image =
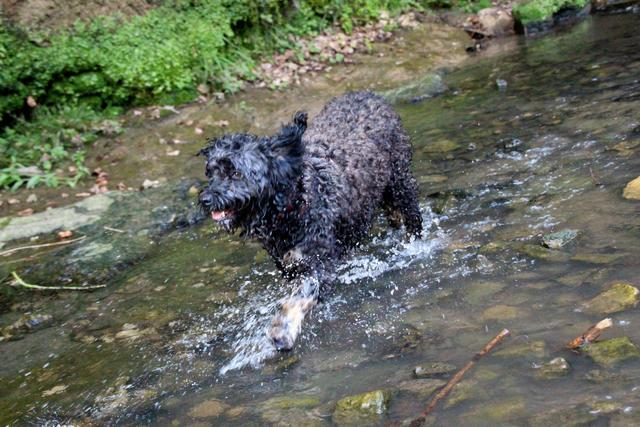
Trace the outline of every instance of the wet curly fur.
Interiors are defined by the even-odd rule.
[[[249,134],[232,134],[211,140],[200,153],[206,157],[206,175],[210,180],[199,196],[200,205],[229,232],[240,228],[245,236],[258,239],[274,260],[279,269],[294,282],[294,292],[273,320],[269,333],[278,350],[291,349],[299,332],[304,317],[332,282],[337,262],[367,234],[377,210],[383,208],[392,226],[399,226],[401,221],[410,235],[420,236],[422,225],[417,199],[417,184],[410,171],[411,146],[400,120],[389,104],[380,97],[368,92],[355,92],[333,99],[308,126],[306,113],[296,113],[292,122],[272,137],[260,137]]]

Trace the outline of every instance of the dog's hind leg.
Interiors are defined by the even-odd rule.
[[[418,190],[416,181],[411,172],[410,167],[411,156],[407,156],[402,156],[394,161],[393,173],[390,184],[385,190],[383,204],[389,221],[393,226],[399,215],[401,217],[408,234],[420,237],[422,230],[422,219],[419,208],[418,201]]]

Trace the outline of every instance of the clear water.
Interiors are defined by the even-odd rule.
[[[520,40],[516,48],[445,74],[447,93],[428,101],[396,106],[415,144],[414,167],[421,184],[421,208],[427,226],[422,240],[404,242],[401,233],[388,230],[381,217],[369,241],[357,248],[340,269],[340,283],[326,302],[313,312],[293,353],[276,355],[264,340],[264,328],[288,288],[259,246],[219,232],[210,224],[152,235],[143,254],[107,276],[108,290],[93,293],[41,296],[5,311],[0,319],[5,327],[25,312],[53,314],[54,324],[0,344],[0,424],[58,423],[138,425],[332,425],[333,404],[342,397],[376,389],[394,390],[387,414],[369,419],[366,424],[382,425],[411,418],[419,413],[429,398],[403,389],[417,364],[435,360],[461,366],[503,327],[513,332],[500,348],[509,351],[534,343],[533,348],[514,355],[496,353],[482,360],[430,420],[431,425],[591,425],[640,425],[640,359],[602,368],[586,357],[562,349],[565,343],[604,316],[584,313],[581,306],[615,280],[640,286],[640,203],[621,198],[625,184],[640,174],[640,17],[634,14],[591,18],[566,33],[531,41]],[[606,337],[625,336],[640,345],[640,313],[633,309],[613,314],[614,325]],[[542,234],[564,229],[580,230],[579,237],[558,252],[539,252]],[[569,375],[553,380],[536,379],[537,367],[560,355],[572,365]],[[499,91],[495,79],[505,79],[507,88]],[[71,250],[49,256],[71,256]],[[605,379],[594,381],[595,369]]]

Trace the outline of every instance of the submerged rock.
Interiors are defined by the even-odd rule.
[[[453,407],[464,401],[468,401],[477,397],[479,389],[478,385],[478,381],[472,380],[464,380],[454,386],[446,400],[444,407],[446,409]]]
[[[611,264],[615,263],[626,256],[623,254],[609,254],[591,253],[593,254],[585,253],[575,254],[571,259],[573,261],[582,262],[586,263],[602,265]]]
[[[210,400],[201,403],[192,408],[188,413],[189,416],[193,418],[214,418],[219,416],[230,406],[225,403],[218,400]]]
[[[535,377],[542,380],[553,379],[561,377],[566,375],[570,372],[571,368],[569,364],[565,359],[561,357],[557,357],[548,362],[543,364],[536,372]]]
[[[566,229],[543,236],[543,243],[547,248],[554,249],[559,249],[575,239],[579,235],[577,230]]]
[[[266,411],[275,409],[280,410],[285,410],[295,408],[312,408],[319,405],[320,401],[316,397],[300,395],[288,395],[286,396],[276,396],[265,401],[260,405],[262,409]]]
[[[102,214],[106,212],[113,202],[113,198],[106,194],[99,194],[88,198],[69,206],[47,210],[26,217],[0,218],[0,249],[8,242],[12,240],[21,239],[43,234],[51,233],[60,229],[72,231],[84,226],[91,224],[99,220]]]
[[[507,422],[522,416],[525,408],[525,402],[523,397],[517,397],[513,398],[502,399],[496,402],[494,401],[477,405],[470,411],[464,414],[463,418],[467,420],[473,420],[473,419],[493,422],[497,425],[502,425]],[[470,421],[467,425],[472,425]],[[490,424],[484,423],[482,425],[488,425]]]
[[[635,179],[629,182],[626,186],[623,191],[623,197],[627,199],[636,200],[640,200],[640,176]]]
[[[485,310],[482,314],[481,318],[483,321],[490,320],[506,320],[516,318],[520,315],[521,311],[519,308],[511,306],[503,305],[496,305]]]
[[[371,418],[375,418],[385,413],[388,409],[391,396],[390,391],[380,390],[377,390],[357,395],[345,397],[337,402],[332,418],[333,422],[340,426],[357,426],[364,425],[371,422]]]
[[[419,365],[414,368],[413,373],[416,378],[428,378],[445,376],[451,373],[456,370],[456,366],[443,362],[430,362],[423,364]]]
[[[610,314],[629,309],[635,307],[640,299],[640,291],[635,287],[626,283],[619,282],[614,284],[607,290],[598,295],[589,301],[583,304],[584,311],[591,314]]]
[[[588,407],[582,405],[581,405],[570,408],[563,408],[544,412],[533,416],[528,423],[533,427],[561,426],[566,427],[582,427],[591,426],[598,417],[590,412]]]
[[[447,383],[445,381],[436,379],[417,379],[413,380],[404,381],[398,384],[397,390],[409,392],[417,395],[422,398],[425,398],[429,396],[437,390],[445,385]]]
[[[544,341],[538,340],[540,341],[532,341],[514,345],[510,345],[494,353],[494,357],[523,358],[539,358],[547,356],[547,349]]]
[[[446,139],[443,139],[435,141],[429,143],[422,148],[421,151],[426,154],[438,154],[447,153],[456,149],[460,148],[460,144],[454,141]]]
[[[598,364],[609,367],[617,364],[628,359],[640,357],[640,350],[630,341],[628,337],[620,337],[592,343],[584,347],[585,353]]]
[[[530,244],[525,244],[519,247],[519,251],[528,256],[538,259],[550,262],[566,262],[569,258],[569,254],[564,252],[545,248],[538,245]]]
[[[437,74],[428,74],[417,81],[396,89],[389,90],[380,94],[391,103],[412,103],[419,102],[425,99],[439,95],[445,92],[447,88],[443,81],[441,76]]]

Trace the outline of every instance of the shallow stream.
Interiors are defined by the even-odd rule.
[[[173,205],[190,205],[189,182],[172,182],[138,196],[114,196],[100,220],[85,227],[86,241],[20,260],[22,254],[0,260],[2,278],[17,269],[33,283],[75,281],[106,284],[108,288],[91,293],[66,292],[35,297],[18,288],[0,317],[6,339],[0,343],[0,425],[75,423],[82,425],[385,425],[413,418],[425,407],[430,395],[504,327],[512,335],[471,371],[429,419],[430,425],[612,425],[640,425],[640,352],[624,360],[596,358],[566,350],[564,344],[607,315],[615,324],[602,338],[625,337],[640,346],[640,314],[631,302],[620,308],[601,294],[617,282],[640,287],[640,202],[622,198],[623,187],[640,174],[640,18],[634,14],[590,18],[567,32],[535,40],[518,40],[518,47],[443,74],[444,92],[432,98],[395,104],[414,143],[414,169],[420,183],[422,212],[427,227],[421,240],[406,242],[380,218],[369,241],[353,252],[340,270],[340,281],[326,301],[313,312],[293,353],[275,354],[263,337],[264,328],[288,288],[260,246],[220,232],[209,222],[183,228]],[[383,389],[389,398],[381,414],[360,415],[334,412],[335,403],[346,396]],[[577,230],[560,249],[543,247],[543,237],[561,230]],[[415,379],[414,367],[435,362],[451,365],[427,379]],[[553,372],[545,364],[560,356],[570,365]]]

